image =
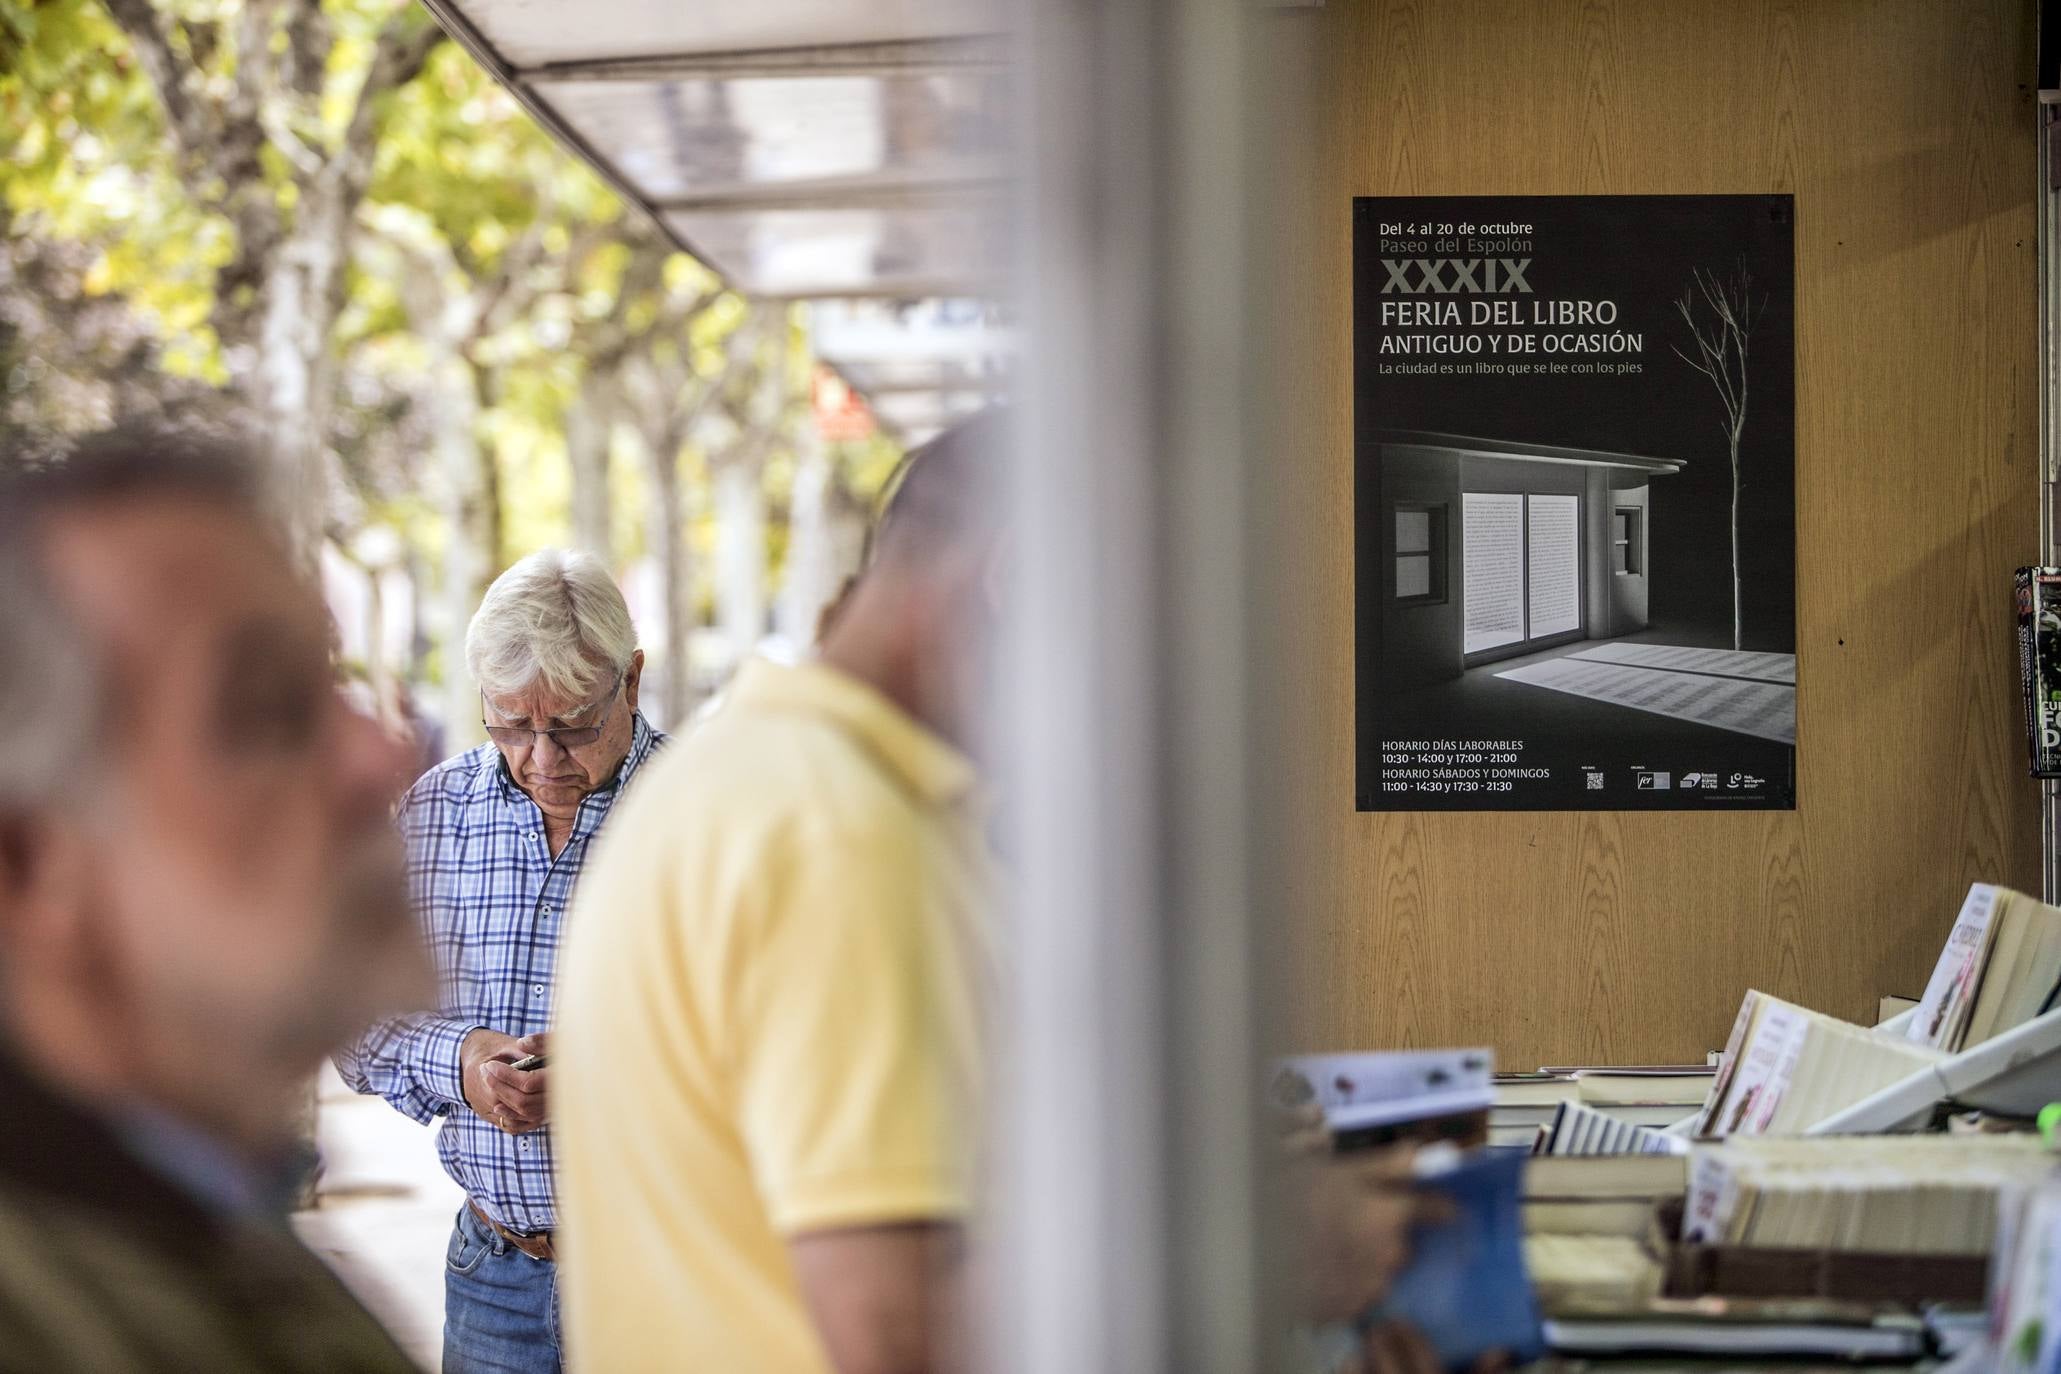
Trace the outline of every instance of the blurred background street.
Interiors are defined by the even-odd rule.
[[[303,1240],[330,1264],[425,1369],[436,1369],[440,1363],[443,1313],[443,1259],[462,1192],[439,1167],[432,1132],[395,1112],[381,1099],[351,1093],[328,1065],[320,1077],[318,1138],[326,1166],[314,1207],[296,1214],[293,1225]]]

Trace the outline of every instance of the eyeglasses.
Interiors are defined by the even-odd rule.
[[[547,736],[562,750],[570,751],[594,743],[599,738],[626,679],[620,674],[605,698],[586,707],[582,711],[610,708],[597,723],[589,726],[556,728],[542,730],[493,724],[486,721],[483,714],[481,723],[490,739],[499,746],[514,749],[529,748],[538,740]],[[482,694],[483,708],[487,705]]]

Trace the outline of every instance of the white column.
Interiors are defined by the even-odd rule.
[[[1008,849],[1016,899],[1008,1003],[1016,1013],[997,1080],[998,1270],[987,1291],[989,1366],[1016,1374],[1240,1374],[1268,1366],[1254,1169],[1260,1153],[1261,921],[1277,945],[1287,897],[1265,884],[1270,779],[1251,767],[1266,731],[1255,684],[1263,678],[1255,581],[1271,557],[1255,497],[1266,472],[1250,414],[1262,378],[1247,279],[1248,149],[1259,155],[1248,53],[1266,10],[1223,0],[1028,0],[1020,5],[1020,274],[1014,285],[1026,335],[1011,478],[1015,576],[1007,703],[996,738],[1009,767]]]

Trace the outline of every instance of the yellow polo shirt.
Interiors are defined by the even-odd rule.
[[[559,972],[552,1086],[568,1354],[575,1370],[809,1374],[830,1369],[791,1269],[785,1241],[799,1233],[873,1223],[961,1218],[972,1205],[981,990],[987,985],[989,872],[973,800],[976,778],[969,760],[866,685],[820,663],[790,667],[752,661],[713,717],[650,764],[607,827],[575,897]]]

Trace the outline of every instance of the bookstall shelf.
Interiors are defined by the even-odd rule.
[[[2049,1102],[2061,1101],[2061,1009],[2057,1009],[1914,1073],[1816,1124],[1806,1134],[1819,1135],[1879,1133],[1923,1128],[1940,1104],[2016,1117],[2033,1117]],[[1899,1032],[1910,1012],[1884,1023],[1880,1030]]]

